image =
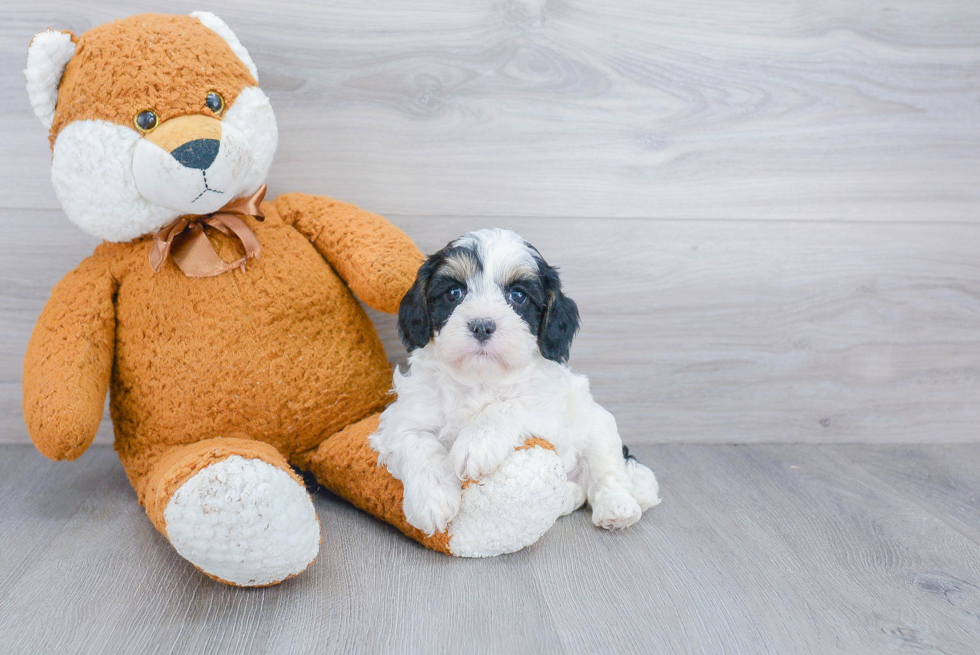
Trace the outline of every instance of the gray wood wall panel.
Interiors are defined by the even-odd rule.
[[[642,220],[631,219],[459,218],[394,216],[393,220],[430,253],[461,232],[491,224],[518,230],[562,270],[566,290],[580,305],[584,325],[572,349],[571,367],[591,375],[595,397],[617,415],[622,433],[631,444],[665,441],[920,441],[957,442],[977,440],[980,406],[980,225],[888,223]],[[32,226],[7,233],[21,246],[0,260],[0,279],[7,280],[0,323],[0,439],[17,442],[26,439],[20,412],[20,364],[25,343],[48,291],[62,274],[90,252],[94,240],[81,238],[58,210],[19,212]],[[394,362],[405,360],[391,317],[372,313]],[[0,209],[0,222],[15,213]],[[110,439],[105,425],[99,441]]]
[[[871,220],[977,220],[980,135],[980,4],[966,0],[940,2],[810,1],[750,3],[674,2],[669,0],[441,2],[434,0],[261,2],[249,1],[207,3],[233,27],[252,54],[281,121],[282,145],[272,179],[274,189],[333,193],[387,214],[593,216]],[[146,0],[89,4],[55,0],[36,3],[7,1],[0,29],[3,169],[5,207],[58,207],[47,180],[48,157],[40,124],[32,117],[20,75],[26,46],[33,33],[48,25],[80,31],[114,18],[162,7]],[[166,5],[171,12],[198,10],[200,2],[179,0]]]
[[[567,285],[583,311],[583,330],[573,349],[572,366],[591,375],[596,397],[616,413],[628,441],[971,441],[980,434],[980,83],[980,5],[971,1],[687,3],[617,0],[609,2],[448,2],[395,0],[376,5],[346,0],[326,2],[210,2],[250,49],[279,117],[281,144],[270,182],[271,194],[294,190],[328,194],[388,215],[430,252],[464,230],[495,224],[518,229],[563,269]],[[0,16],[0,442],[24,442],[19,385],[23,346],[51,285],[90,251],[95,243],[66,221],[51,190],[46,135],[29,108],[21,72],[30,35],[47,26],[80,31],[114,18],[160,7],[148,2],[103,2],[88,6],[57,0],[43,3],[6,2]],[[404,358],[390,317],[374,316],[394,361]],[[178,0],[167,11],[199,10],[200,4]],[[104,424],[98,440],[107,444],[111,430]]]

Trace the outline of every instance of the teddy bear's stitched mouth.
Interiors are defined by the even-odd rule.
[[[212,189],[208,186],[206,169],[201,171],[205,187],[198,196],[195,197],[191,202],[195,202],[208,192],[220,194],[224,194],[224,191]]]

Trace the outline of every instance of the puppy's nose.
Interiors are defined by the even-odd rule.
[[[181,164],[185,167],[206,170],[216,159],[220,146],[220,141],[216,139],[200,138],[188,142],[171,151],[171,155]]]
[[[496,325],[494,321],[487,319],[476,319],[469,322],[468,326],[475,339],[482,344],[489,340],[491,336],[496,330]]]

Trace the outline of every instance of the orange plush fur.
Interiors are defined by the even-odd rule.
[[[266,98],[257,89],[251,61],[218,17],[178,16],[143,14],[96,27],[78,38],[49,30],[29,53],[27,79],[34,111],[50,128],[55,186],[70,218],[92,233],[99,220],[109,239],[55,286],[29,341],[23,372],[23,412],[33,441],[43,454],[56,460],[76,460],[95,439],[108,390],[117,452],[150,520],[186,558],[213,578],[243,585],[273,584],[301,571],[315,555],[319,530],[312,504],[292,466],[312,472],[323,485],[430,548],[453,555],[484,556],[510,552],[534,542],[554,521],[565,500],[565,476],[561,461],[548,443],[531,440],[489,479],[464,483],[462,506],[471,512],[451,530],[427,536],[407,523],[402,508],[402,485],[377,463],[368,439],[390,397],[392,373],[381,342],[358,299],[378,311],[395,313],[424,258],[409,238],[383,218],[330,198],[293,193],[262,203],[264,220],[243,216],[262,251],[243,266],[211,277],[190,277],[168,258],[156,273],[149,263],[155,232],[167,223],[141,220],[132,231],[113,239],[113,230],[149,205],[177,213],[166,197],[153,204],[133,175],[138,153],[157,153],[165,163],[157,180],[172,194],[172,169],[203,171],[206,190],[210,164],[198,166],[177,159],[177,150],[221,142],[222,133],[251,129],[270,164],[277,130]],[[225,263],[241,259],[246,251],[240,238],[209,228],[203,233]],[[269,121],[236,128],[228,116],[240,96],[246,117],[267,109]],[[155,111],[157,124],[144,135],[133,120],[141,111]],[[116,194],[131,193],[144,205],[121,201],[106,213]],[[226,104],[214,112],[203,100],[216,91]],[[238,161],[255,164],[258,145]],[[286,527],[273,529],[271,516],[282,517]],[[262,539],[272,536],[242,556],[242,548]],[[294,559],[283,565],[276,557],[288,551]],[[89,203],[83,211],[71,203],[79,197]],[[85,195],[94,187],[106,193]]]
[[[265,222],[246,219],[262,243],[262,256],[249,262],[244,272],[237,270],[211,278],[188,278],[171,261],[157,274],[148,266],[149,237],[125,244],[106,243],[55,287],[30,341],[25,364],[25,417],[37,447],[50,458],[73,459],[91,442],[101,417],[102,399],[111,377],[111,407],[117,450],[144,505],[158,459],[171,452],[209,438],[253,440],[271,444],[288,459],[317,446],[324,438],[385,407],[392,376],[381,341],[351,290],[380,311],[392,312],[412,281],[421,256],[408,238],[380,217],[322,198],[291,193],[265,205]],[[221,233],[208,233],[220,256],[229,261],[241,256],[240,245]],[[58,383],[65,370],[78,377],[78,386]]]
[[[51,143],[66,124],[83,119],[103,120],[130,127],[137,112],[152,108],[158,115],[161,123],[173,117],[208,112],[200,101],[208,91],[217,91],[230,105],[244,87],[256,84],[256,80],[238,57],[217,35],[191,16],[142,14],[94,27],[76,39],[76,52],[66,67],[59,88],[56,116],[50,132]]]
[[[381,342],[357,298],[379,311],[395,313],[423,258],[410,239],[383,218],[339,201],[296,193],[262,204],[266,220],[244,219],[261,243],[262,253],[244,268],[208,278],[189,278],[169,259],[158,274],[148,264],[151,235],[124,243],[105,243],[55,286],[31,336],[25,359],[23,383],[24,414],[33,442],[51,459],[76,459],[92,442],[101,418],[106,390],[110,389],[115,446],[130,479],[155,526],[166,534],[163,511],[177,487],[204,467],[233,455],[263,460],[293,475],[290,464],[308,463],[308,454],[336,433],[379,412],[390,399],[391,371]],[[51,140],[72,121],[96,119],[131,127],[134,114],[151,107],[161,120],[209,111],[200,101],[209,90],[219,91],[229,107],[243,88],[257,82],[221,37],[190,16],[141,15],[96,27],[75,40],[78,47],[61,80]],[[211,229],[207,235],[225,262],[243,255],[239,241]]]

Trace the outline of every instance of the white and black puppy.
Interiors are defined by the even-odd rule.
[[[419,269],[416,281],[401,303],[398,322],[399,335],[410,353],[408,374],[394,373],[394,389],[398,399],[384,411],[378,431],[370,438],[381,462],[404,486],[404,512],[409,523],[428,534],[443,530],[459,511],[462,480],[479,479],[495,470],[526,438],[534,436],[550,441],[564,462],[569,482],[563,515],[589,501],[594,524],[608,529],[628,527],[639,519],[642,511],[659,503],[657,482],[653,472],[628,455],[612,415],[593,400],[586,377],[572,372],[565,364],[579,321],[577,305],[563,294],[556,269],[548,265],[536,249],[511,230],[487,229],[465,234],[428,259]]]

